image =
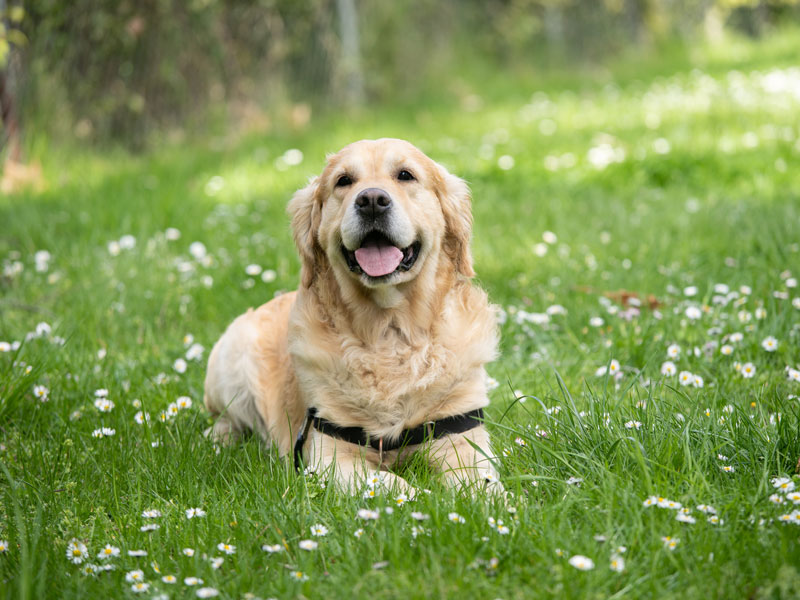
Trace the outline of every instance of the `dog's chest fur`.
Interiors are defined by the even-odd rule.
[[[349,340],[341,355],[334,358],[336,365],[332,392],[337,396],[336,403],[346,412],[361,412],[379,422],[381,426],[389,426],[424,406],[431,407],[448,392],[464,373],[452,351],[435,340],[417,344],[410,343],[393,329],[388,329],[383,339],[371,346],[365,346],[354,340]]]
[[[449,410],[449,403],[458,406],[461,387],[483,391],[483,365],[494,357],[494,344],[486,344],[494,327],[494,318],[488,305],[484,302],[473,307],[474,313],[465,315],[462,308],[446,307],[433,328],[426,330],[402,327],[390,321],[385,323],[370,342],[360,339],[349,328],[320,323],[309,324],[314,330],[315,347],[302,344],[293,345],[293,356],[301,393],[306,404],[317,408],[322,416],[344,426],[360,426],[375,435],[396,435],[404,428],[434,417],[440,413],[457,414],[461,408]]]

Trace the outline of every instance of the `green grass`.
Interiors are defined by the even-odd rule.
[[[151,587],[145,596],[196,597],[182,579],[196,575],[227,597],[490,598],[788,598],[800,595],[800,528],[776,520],[795,507],[771,503],[772,477],[793,476],[800,451],[799,386],[784,370],[800,363],[799,287],[789,287],[800,274],[799,72],[788,68],[800,48],[797,31],[757,46],[740,42],[643,63],[625,62],[603,82],[561,77],[500,94],[487,93],[477,113],[446,105],[391,108],[340,120],[329,115],[307,130],[172,146],[139,156],[35,145],[49,188],[0,199],[0,291],[0,341],[23,340],[19,350],[0,353],[0,538],[10,545],[0,556],[0,597],[11,598],[133,597],[124,574],[140,568]],[[433,491],[371,522],[360,521],[357,510],[393,506],[393,498],[353,499],[293,473],[290,465],[254,439],[218,452],[201,435],[210,422],[202,407],[204,360],[190,361],[184,375],[172,370],[188,333],[208,351],[233,317],[297,285],[298,265],[284,210],[291,193],[322,168],[325,154],[355,139],[384,135],[405,137],[470,182],[474,196],[474,255],[480,283],[509,316],[502,328],[502,357],[488,369],[497,381],[488,415],[510,504],[447,490],[425,469],[412,464],[406,473],[416,485]],[[114,570],[86,576],[64,556],[71,539],[87,544],[91,561],[107,542],[122,549]],[[682,347],[675,366],[703,377],[702,389],[659,374],[673,342]],[[664,496],[691,508],[695,524],[677,522],[673,510],[642,506],[648,495]],[[634,315],[617,301],[620,289],[655,298],[659,306]],[[170,402],[185,394],[195,405],[165,424],[157,418]],[[297,548],[317,522],[330,529],[314,552]],[[275,160],[291,147],[304,151],[303,164],[280,171]],[[218,570],[209,563],[221,541],[237,546]],[[116,406],[109,414],[96,410],[93,395],[105,387]],[[254,263],[275,271],[274,282],[246,276],[244,266]],[[136,247],[111,255],[107,243],[133,234]],[[200,265],[188,252],[192,241],[203,242],[211,259]],[[579,572],[567,562],[573,554],[591,557],[596,568]],[[619,380],[594,373],[614,359],[622,366]],[[715,302],[715,283],[739,294],[725,305]],[[45,249],[53,256],[45,271],[35,270],[34,252]],[[722,523],[711,525],[696,504],[713,504]],[[729,357],[719,351],[733,331],[744,334]],[[617,547],[625,546],[623,573],[608,569]],[[599,169],[589,162],[590,151],[619,159]],[[755,364],[755,377],[745,378],[733,368],[736,361]],[[511,534],[498,535],[487,518],[503,519]],[[208,516],[187,520],[183,511],[202,506]],[[35,384],[49,388],[49,402],[34,398]],[[25,341],[41,321],[53,331]],[[760,347],[767,335],[779,340],[775,353]],[[708,307],[696,321],[685,315],[693,305]],[[152,563],[180,582],[163,584]],[[674,551],[664,548],[663,535],[681,539]],[[116,429],[113,437],[93,438],[100,426]],[[134,422],[140,409],[153,415],[149,425]],[[278,543],[287,550],[269,555],[260,546]],[[553,304],[567,313],[535,318]],[[512,170],[498,168],[502,155],[514,157]],[[180,240],[164,239],[168,226],[180,229]],[[140,514],[156,508],[164,515],[150,521]],[[451,511],[464,516],[463,525],[447,521]],[[411,518],[412,510],[430,515],[423,523]],[[156,532],[139,531],[149,521],[160,524]],[[556,243],[543,242],[544,231],[556,233]],[[134,549],[147,550],[147,557],[127,556]],[[292,580],[297,569],[309,580]]]

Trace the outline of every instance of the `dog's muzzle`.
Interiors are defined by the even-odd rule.
[[[342,251],[349,269],[354,273],[363,274],[376,279],[389,276],[396,272],[408,271],[412,268],[419,255],[421,244],[419,240],[404,248],[400,248],[391,241],[386,235],[379,231],[373,230],[365,236],[356,250],[350,251],[342,245]]]

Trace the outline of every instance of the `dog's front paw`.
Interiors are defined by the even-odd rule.
[[[213,426],[205,430],[204,435],[214,443],[223,446],[228,446],[238,441],[240,434],[226,418],[219,417]]]

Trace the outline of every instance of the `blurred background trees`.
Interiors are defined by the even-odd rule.
[[[15,134],[15,114],[20,114],[23,124],[92,141],[114,141],[141,148],[155,135],[175,135],[207,126],[208,120],[237,121],[253,129],[267,129],[277,117],[302,126],[316,110],[411,100],[457,88],[461,81],[480,77],[481,69],[536,69],[576,63],[599,63],[632,47],[638,52],[655,52],[663,43],[719,37],[728,29],[752,36],[766,35],[771,28],[799,18],[797,0],[395,0],[391,2],[343,0],[0,0],[0,69],[4,102],[2,134],[6,148]]]

